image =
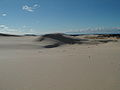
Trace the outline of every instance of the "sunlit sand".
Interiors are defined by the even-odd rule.
[[[0,40],[0,90],[119,90],[120,88],[120,41],[114,42],[102,43],[96,44],[86,44],[88,43],[82,44],[63,44],[57,47],[51,48],[45,48],[46,42],[47,40],[47,45],[56,42],[49,39],[41,42],[37,40],[40,38],[38,36],[34,37],[33,36],[15,37],[2,37],[1,35]]]

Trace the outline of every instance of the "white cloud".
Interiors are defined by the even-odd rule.
[[[30,27],[25,25],[20,28],[14,28],[7,26],[3,24],[1,24],[0,27],[0,33],[12,34],[16,34],[21,35],[27,33],[32,34],[36,33],[34,34],[38,34],[38,32],[34,29],[30,28]]]
[[[1,26],[0,24],[0,33],[4,33],[13,34],[23,34],[23,32],[22,32],[18,29],[5,26],[7,25],[2,24]]]
[[[8,29],[8,27],[4,25],[0,25],[0,29]]]
[[[7,14],[5,13],[3,13],[2,16],[7,16]]]
[[[37,7],[39,5],[37,4],[36,4],[32,7]]]
[[[26,5],[25,4],[22,8],[22,9],[27,11],[32,12],[34,11],[33,8]]]
[[[34,4],[33,7],[35,9],[39,8],[41,6],[37,4]]]
[[[5,13],[1,13],[0,11],[0,16],[3,16],[4,17],[8,15]]]
[[[34,6],[30,6],[26,5],[22,6],[22,9],[29,12],[35,12],[33,11],[41,6],[37,4],[32,5]]]
[[[114,27],[111,29],[119,29],[120,31],[120,27]]]
[[[109,33],[107,34],[114,33],[120,33],[120,27],[112,27],[114,28],[110,27],[100,27],[92,28],[88,27],[90,28],[81,29],[75,30],[76,29],[69,30],[65,33],[68,33],[75,34],[73,33],[80,34],[80,33],[83,34],[81,33],[86,34],[98,34],[96,33],[101,34]]]

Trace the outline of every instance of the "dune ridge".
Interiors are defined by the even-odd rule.
[[[74,44],[97,44],[104,43],[113,42],[114,41],[114,42],[118,40],[111,40],[106,39],[102,40],[98,40],[94,39],[90,40],[92,38],[90,37],[86,38],[85,36],[85,38],[81,38],[81,36],[76,36],[78,37],[74,36],[73,36],[61,33],[54,33],[52,34],[48,34],[42,35],[39,39],[38,37],[37,41],[42,42],[44,42],[44,44],[42,43],[44,48],[52,48],[67,44],[71,44],[69,45]]]
[[[84,39],[74,38],[72,36],[65,34],[59,33],[55,33],[53,34],[46,34],[41,36],[38,40],[38,41],[42,42],[40,41],[44,41],[48,42],[52,41],[53,42],[49,45],[43,46],[46,48],[51,48],[56,47],[67,44],[81,44],[81,41],[88,41]],[[48,39],[49,39],[49,40],[48,41]]]
[[[0,33],[0,36],[4,36],[8,37],[13,36],[11,37],[15,36],[13,37],[19,37],[20,35],[8,34]]]

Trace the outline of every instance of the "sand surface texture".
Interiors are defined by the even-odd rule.
[[[0,37],[0,90],[120,90],[120,41],[116,42],[110,42],[102,44],[78,44],[68,45],[68,44],[53,48],[43,48],[41,47],[45,42],[41,44],[41,42],[37,42],[34,40],[38,38],[39,37]]]

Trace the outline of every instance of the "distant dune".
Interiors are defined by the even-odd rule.
[[[52,34],[47,34],[40,36],[37,40],[37,42],[40,42],[40,48],[42,45],[42,48],[53,48],[68,44],[70,45],[75,44],[98,44],[112,42],[116,42],[118,38],[119,40],[120,36],[119,34],[114,34],[116,35],[112,34],[108,34],[104,35],[103,34],[99,35],[70,35],[62,33],[54,33]],[[0,36],[9,37],[20,37],[20,35],[6,34],[0,33]],[[26,34],[22,36],[27,36],[31,37],[32,36],[36,36],[36,38],[39,36],[32,34]]]
[[[43,41],[52,42],[52,44],[50,45],[43,46],[46,48],[50,48],[59,46],[65,44],[73,44],[80,43],[80,39],[75,39],[68,35],[59,33],[55,33],[57,34],[47,34],[42,36],[37,40],[39,41]]]
[[[96,34],[94,35],[83,35],[82,34],[83,38],[90,39],[120,39],[120,34]]]
[[[24,34],[24,36],[36,36],[38,35],[32,34]]]
[[[120,34],[105,34],[101,35],[98,35],[98,38],[115,38],[120,39]]]
[[[116,41],[114,40],[105,40],[107,39],[101,40],[93,40],[95,39],[91,40],[90,41],[91,38],[90,37],[86,39],[87,38],[81,38],[81,36],[76,36],[78,37],[65,34],[59,33],[55,33],[53,34],[49,34],[43,35],[36,41],[40,41],[42,44],[44,48],[52,48],[67,44],[94,44],[105,43],[113,41]],[[86,35],[83,36],[86,37]]]
[[[21,35],[17,35],[9,34],[0,33],[0,36],[13,36],[17,37]]]

